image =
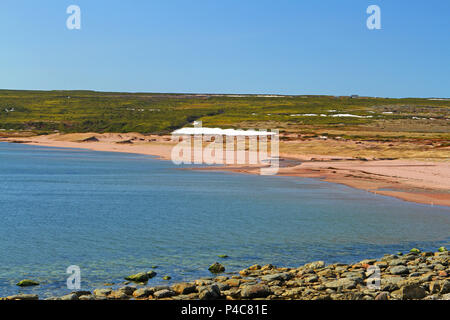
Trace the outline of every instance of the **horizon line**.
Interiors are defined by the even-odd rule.
[[[241,97],[252,96],[268,97],[272,96],[277,97],[290,97],[313,96],[342,97],[368,98],[397,99],[437,99],[450,100],[450,97],[440,97],[434,96],[422,97],[418,96],[402,97],[377,96],[361,95],[356,93],[335,95],[336,94],[292,94],[270,93],[225,93],[191,92],[163,92],[141,91],[110,91],[106,90],[84,89],[10,89],[0,88],[0,91],[19,91],[42,92],[82,92],[113,93],[136,94],[151,94],[158,95],[156,94],[179,95],[206,96],[243,96]]]

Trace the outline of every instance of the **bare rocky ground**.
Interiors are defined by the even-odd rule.
[[[79,291],[60,297],[48,298],[52,300],[103,300],[107,299],[126,300],[132,299],[139,300],[214,300],[218,299],[237,300],[262,299],[273,300],[413,300],[419,299],[430,300],[450,300],[450,256],[447,250],[440,248],[440,252],[422,252],[415,250],[406,254],[388,254],[380,259],[367,259],[354,264],[339,263],[327,265],[322,261],[313,262],[297,268],[278,268],[271,265],[260,266],[254,265],[235,274],[223,274],[186,283],[177,283],[171,286],[142,287],[128,284],[116,290],[105,288],[97,289],[92,292],[86,291]],[[22,294],[3,298],[9,300],[37,300],[39,296]],[[137,274],[145,278],[147,273]],[[153,275],[153,271],[148,272]]]

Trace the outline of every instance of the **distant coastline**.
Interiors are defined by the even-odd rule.
[[[410,159],[394,159],[390,160],[380,159],[363,159],[312,154],[305,154],[281,152],[280,156],[283,160],[278,175],[314,178],[318,178],[328,182],[343,184],[355,188],[382,195],[394,197],[407,201],[430,205],[450,206],[450,163],[443,161],[426,161]],[[99,151],[132,153],[156,156],[163,160],[170,160],[171,150],[174,145],[169,136],[147,135],[136,133],[80,133],[78,134],[57,134],[26,137],[18,137],[0,138],[0,141],[42,146],[64,148],[78,148]],[[228,166],[195,168],[194,170],[217,170],[251,174],[259,174],[259,166],[226,165]],[[283,168],[284,160],[286,164]],[[298,162],[302,162],[299,166]]]

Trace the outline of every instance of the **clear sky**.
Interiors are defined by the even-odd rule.
[[[450,97],[450,0],[375,0],[371,1],[359,0],[194,0],[0,0],[0,89],[88,89],[106,91],[154,92],[317,94],[345,95],[350,94],[390,97]],[[66,26],[67,6],[77,4],[81,9],[81,30],[68,30]],[[370,30],[366,27],[367,7],[374,4],[381,8],[381,30]]]

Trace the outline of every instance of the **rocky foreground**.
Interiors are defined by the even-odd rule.
[[[267,299],[332,300],[407,300],[414,299],[437,300],[450,300],[450,256],[447,250],[440,248],[440,252],[421,252],[415,248],[406,254],[388,254],[379,260],[369,259],[353,264],[347,264],[339,263],[327,265],[322,261],[313,262],[297,268],[277,268],[271,265],[260,266],[254,265],[235,274],[219,275],[214,277],[201,279],[187,283],[179,283],[169,286],[144,287],[135,285],[127,285],[116,290],[107,288],[97,289],[92,292],[86,291],[75,292],[61,297],[48,298],[59,300],[88,300],[123,299],[150,300],[158,299],[173,300],[204,300],[225,299],[229,300],[252,299]],[[5,298],[9,300],[38,299],[38,295],[27,295],[23,294]],[[213,267],[223,271],[221,264],[215,263]],[[145,278],[146,273],[141,273],[137,275]],[[148,273],[154,274],[152,270]]]

